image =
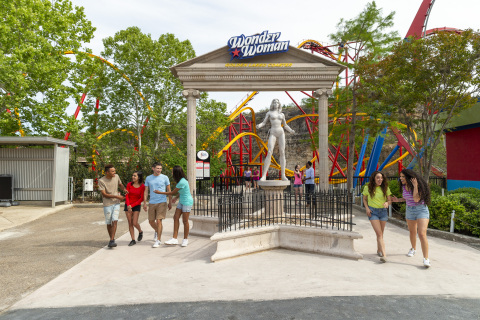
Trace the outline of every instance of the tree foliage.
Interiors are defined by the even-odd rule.
[[[330,39],[339,44],[340,49],[340,54],[353,56],[353,62],[344,64],[353,71],[351,90],[347,90],[342,97],[343,103],[336,103],[337,113],[351,113],[350,121],[344,123],[345,131],[349,131],[349,150],[354,150],[356,134],[358,130],[357,125],[358,99],[357,88],[358,83],[357,79],[358,73],[357,69],[360,57],[367,56],[370,62],[373,62],[386,54],[394,43],[399,40],[398,33],[395,31],[386,32],[393,26],[394,11],[385,16],[382,15],[382,9],[377,8],[375,1],[367,4],[363,11],[356,18],[349,20],[341,19],[337,26],[337,32],[330,35]],[[350,190],[353,186],[353,173],[354,153],[350,152],[348,156],[347,181],[347,188]]]
[[[88,89],[90,98],[83,109],[84,115],[82,120],[85,131],[77,134],[73,137],[90,159],[92,145],[99,154],[95,157],[100,168],[106,163],[111,162],[122,168],[130,168],[129,163],[148,168],[148,163],[158,161],[164,164],[166,174],[173,165],[180,165],[186,168],[186,101],[182,94],[183,88],[180,82],[170,71],[170,67],[194,57],[195,53],[189,41],[180,41],[172,34],[161,35],[157,40],[152,39],[151,35],[142,33],[138,27],[131,27],[103,40],[105,48],[101,55],[109,60],[107,64],[98,59],[93,59],[89,64],[84,63],[84,68],[77,70],[76,77]],[[208,95],[204,92],[198,102],[197,111],[197,146],[201,147],[218,127],[224,126],[227,121],[225,104],[208,99]],[[224,146],[222,136],[209,140],[209,151],[213,152]],[[218,160],[212,159],[212,174],[218,174],[222,166]],[[101,139],[97,139],[104,131],[115,130]],[[96,98],[100,99],[98,111],[95,107]]]
[[[107,68],[103,83],[103,97],[104,104],[108,105],[108,112],[103,112],[100,120],[106,125],[124,128],[129,128],[135,132],[139,138],[140,150],[142,145],[142,128],[149,117],[148,131],[156,133],[151,137],[153,144],[147,147],[158,150],[160,140],[164,138],[165,133],[164,129],[169,119],[187,104],[181,94],[183,89],[178,79],[174,78],[169,69],[174,65],[194,57],[195,53],[189,41],[180,41],[172,34],[161,35],[158,40],[152,39],[150,34],[145,34],[137,27],[131,27],[116,33],[114,37],[108,37],[103,40],[105,49],[102,53],[103,57],[108,59],[118,67],[121,73],[125,74],[129,80],[124,77],[116,70],[112,68]]]
[[[95,29],[87,19],[82,8],[72,6],[70,0],[58,0],[53,2],[44,0],[0,0],[0,10],[2,14],[0,18],[0,118],[2,122],[0,134],[5,135],[12,135],[19,127],[17,119],[12,118],[12,113],[6,112],[7,108],[12,111],[17,109],[22,122],[25,123],[24,130],[29,133],[59,136],[71,129],[73,124],[67,117],[65,111],[69,104],[67,100],[75,96],[77,92],[67,83],[71,70],[76,67],[76,62],[62,53],[66,51],[79,49],[83,43],[89,42]]]
[[[197,106],[196,128],[197,136],[196,146],[198,151],[203,149],[203,144],[207,142],[205,150],[209,152],[210,156],[211,176],[218,176],[225,167],[225,163],[215,155],[225,146],[227,142],[225,137],[222,133],[218,135],[213,133],[219,128],[227,126],[229,122],[225,103],[219,102],[209,99],[207,93],[202,93]],[[186,168],[187,138],[186,134],[187,120],[186,108],[179,111],[175,118],[171,120],[168,133],[175,142],[175,146],[168,144],[164,142],[162,150],[162,157],[168,166],[180,165]]]
[[[410,144],[420,143],[423,150],[423,158],[420,164],[420,170],[424,178],[428,178],[433,159],[434,150],[440,142],[442,136],[452,117],[474,104],[480,91],[480,37],[470,29],[459,34],[453,33],[441,32],[424,39],[409,39],[396,45],[391,54],[378,63],[372,64],[363,61],[359,70],[362,80],[362,92],[371,114],[390,122],[397,121],[406,124],[409,130],[405,132]],[[413,129],[418,135],[418,139],[414,137]]]

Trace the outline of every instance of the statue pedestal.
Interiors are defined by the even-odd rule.
[[[264,181],[258,181],[258,185],[265,191],[265,209],[262,215],[261,219],[265,221],[264,224],[268,225],[274,223],[281,223],[285,218],[283,210],[284,202],[283,191],[286,187],[290,185],[290,181],[276,180],[268,180]]]

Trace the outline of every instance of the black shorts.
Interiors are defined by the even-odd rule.
[[[251,177],[245,177],[245,181],[251,181]]]
[[[141,211],[141,205],[136,205],[138,206],[132,207],[132,211]],[[125,205],[124,211],[128,211],[127,205]]]

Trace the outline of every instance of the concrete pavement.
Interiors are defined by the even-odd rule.
[[[5,207],[0,207],[0,231],[12,228],[38,219],[51,214],[73,207],[72,203],[65,205],[59,205],[54,208],[42,206],[25,205]]]
[[[423,296],[459,299],[480,299],[480,252],[466,245],[430,237],[430,256],[432,267],[428,269],[423,268],[421,249],[413,258],[405,257],[409,248],[408,231],[387,223],[385,234],[386,247],[389,263],[381,264],[376,253],[375,235],[364,213],[356,209],[355,230],[363,235],[364,239],[356,241],[355,249],[364,255],[364,259],[358,261],[285,250],[273,250],[213,263],[209,262],[216,246],[209,239],[191,236],[189,247],[171,246],[151,247],[153,233],[147,222],[141,223],[145,232],[144,241],[132,247],[128,247],[129,238],[127,234],[117,240],[119,247],[112,249],[103,248],[83,261],[15,304],[10,311],[15,312],[48,308],[72,308],[102,306],[119,306],[145,304],[161,304],[175,302],[244,301],[297,299],[310,297],[355,296]],[[162,242],[171,237],[173,221],[169,218],[165,221]]]
[[[74,207],[54,213],[18,226],[0,232],[0,313],[13,304],[79,263],[105,246],[108,242],[108,236],[104,221],[104,216],[102,210],[98,208],[78,208]],[[125,215],[121,215],[117,231],[120,236],[128,230],[125,220]],[[146,213],[142,213],[141,217],[146,220]]]

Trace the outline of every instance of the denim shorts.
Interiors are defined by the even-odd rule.
[[[191,212],[191,210],[193,206],[189,206],[183,205],[180,203],[179,202],[176,208],[181,210],[183,212]]]
[[[132,207],[132,211],[141,211],[141,205],[137,205],[137,206]],[[128,209],[127,205],[125,205],[124,210],[126,213],[128,210]]]
[[[371,211],[371,215],[369,218],[369,220],[374,220],[387,221],[388,219],[388,209],[386,208],[374,208],[369,206],[369,208]]]
[[[112,221],[118,221],[120,208],[120,204],[114,204],[114,205],[103,207],[105,218],[105,222],[107,225],[111,225],[112,223]]]
[[[301,188],[303,185],[304,184],[294,184],[294,188]]]
[[[414,206],[406,206],[406,219],[409,220],[425,219],[429,219],[429,210],[427,205],[418,205]]]

